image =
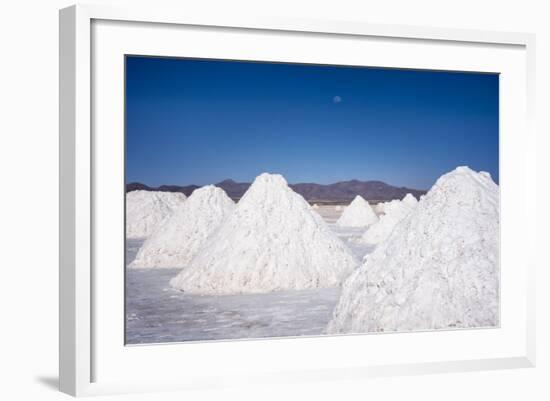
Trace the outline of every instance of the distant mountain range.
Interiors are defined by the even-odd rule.
[[[366,181],[352,180],[350,181],[344,181],[326,185],[313,183],[306,183],[290,184],[290,187],[310,202],[350,202],[356,195],[360,195],[367,200],[372,201],[386,201],[394,199],[401,199],[409,192],[417,198],[417,199],[427,191],[401,187],[392,186],[381,181]],[[144,184],[137,182],[126,184],[126,191],[143,190],[150,191],[181,192],[188,196],[196,189],[200,187],[196,185],[181,186],[171,185],[164,185],[157,187],[150,187]],[[234,200],[239,200],[249,187],[251,183],[240,183],[227,179],[214,185],[221,188],[226,192],[228,196]]]

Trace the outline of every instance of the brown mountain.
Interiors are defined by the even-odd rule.
[[[396,187],[380,181],[369,181],[349,180],[326,185],[313,183],[307,183],[289,184],[292,189],[303,196],[307,200],[311,202],[350,202],[356,195],[360,195],[367,200],[374,201],[384,201],[403,198],[408,193],[414,195],[417,199],[427,191],[402,187]],[[170,185],[164,185],[157,187],[150,187],[141,183],[136,182],[127,184],[126,191],[141,190],[175,192],[181,192],[188,196],[199,186],[195,185],[182,186]],[[235,182],[229,178],[216,184],[215,185],[223,189],[227,193],[229,197],[235,200],[239,200],[251,184]]]

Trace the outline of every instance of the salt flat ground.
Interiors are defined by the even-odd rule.
[[[191,341],[199,341],[313,335],[322,335],[340,295],[340,288],[283,291],[263,294],[211,296],[191,295],[170,288],[169,282],[181,269],[126,269],[126,344],[134,344]],[[321,206],[316,210],[328,224],[331,229],[347,244],[352,252],[360,259],[372,250],[354,241],[363,233],[364,229],[338,227],[334,224],[342,212],[336,210],[334,205]],[[126,255],[128,265],[133,260],[142,242],[138,240],[128,240],[127,244]]]

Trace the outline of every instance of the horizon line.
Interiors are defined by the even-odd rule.
[[[421,188],[423,189],[403,185],[399,186],[377,179],[369,179],[363,180],[356,178],[352,178],[354,179],[349,179],[337,181],[325,184],[320,183],[311,181],[309,182],[298,182],[292,183],[287,181],[288,185],[312,184],[317,185],[322,185],[327,186],[345,182],[349,182],[356,181],[365,183],[366,182],[376,182],[391,186],[397,188],[404,188],[421,191],[427,191],[427,189]],[[216,185],[224,182],[231,181],[236,184],[252,184],[254,180],[250,181],[236,181],[231,178],[226,178],[222,180],[214,183],[198,184],[194,183],[186,184],[166,184],[152,185],[145,183],[142,181],[134,181],[126,182],[125,185],[135,184],[139,184],[144,185],[151,188],[159,188],[163,186],[168,186],[187,187],[191,186],[202,187],[208,185]]]

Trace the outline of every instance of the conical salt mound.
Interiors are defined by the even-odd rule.
[[[145,238],[150,236],[155,230],[159,224],[171,215],[175,208],[183,204],[186,198],[184,194],[167,192],[155,191],[136,190],[126,193],[126,238]]]
[[[340,333],[440,329],[456,327],[486,327],[498,325],[499,318],[499,189],[486,172],[477,173],[466,167],[460,167],[440,178],[426,196],[422,198],[415,210],[396,226],[390,237],[371,254],[367,256],[363,265],[355,271],[345,283],[340,300],[327,329],[328,333]]]
[[[378,217],[368,202],[361,196],[357,195],[354,199],[341,215],[336,224],[342,227],[366,227],[378,221]]]
[[[416,206],[418,202],[417,200],[412,194],[408,193],[407,193],[405,197],[402,200],[402,202],[411,206]]]
[[[138,252],[130,267],[186,267],[207,239],[221,224],[234,209],[235,205],[222,189],[209,185],[195,190],[185,203],[175,210],[171,217],[156,230],[150,238],[146,240]]]
[[[340,239],[335,236],[321,218],[302,197],[290,189],[282,176],[264,173],[257,178],[239,202],[235,210],[186,269],[170,282],[173,287],[187,292],[205,294],[262,293],[287,289],[305,289],[338,286],[357,265],[357,261]]]
[[[402,201],[395,200],[384,203],[384,213],[375,224],[372,225],[363,235],[359,241],[370,245],[375,245],[383,241],[390,236],[396,225],[408,215],[416,206],[418,202],[411,194],[407,194]]]

